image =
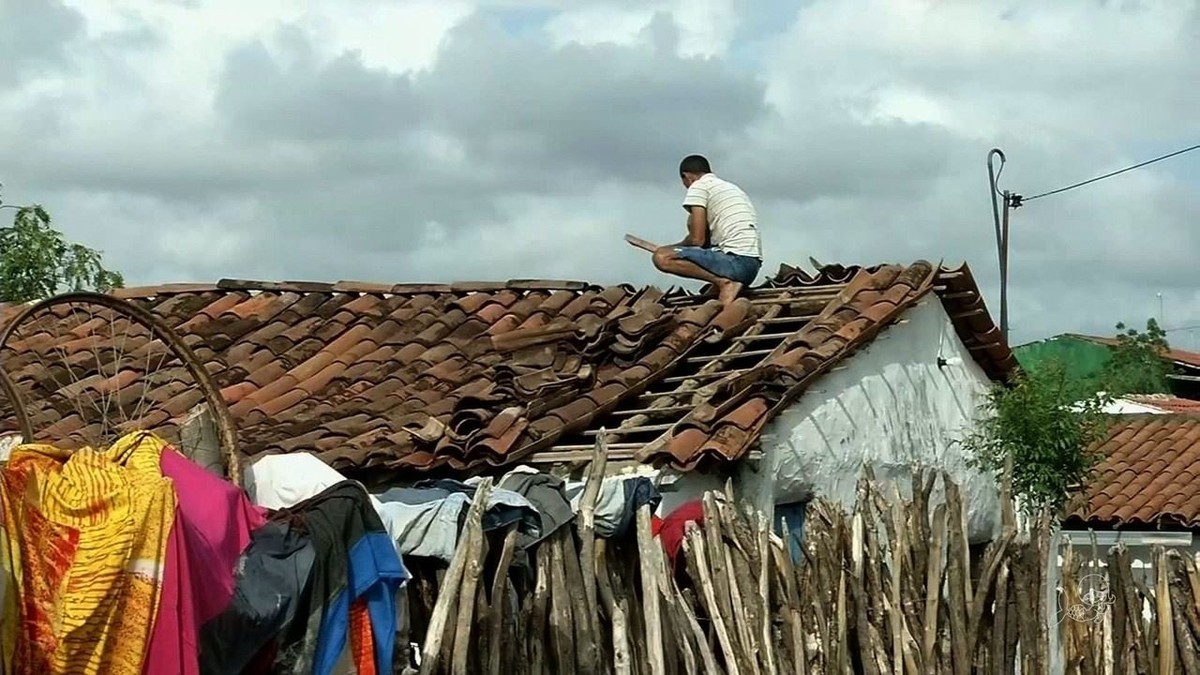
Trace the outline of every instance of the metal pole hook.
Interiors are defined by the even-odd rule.
[[[1008,191],[1001,192],[998,187],[998,182],[1006,161],[1006,157],[1001,149],[995,148],[988,152],[987,160],[989,179],[989,190],[992,204],[999,268],[1000,294],[1000,330],[1006,343],[1008,334],[1007,287],[1009,231],[1009,211],[1012,201]],[[1000,160],[998,170],[994,162],[997,156]],[[996,197],[1002,197],[1003,214],[1000,209],[1001,204]]]

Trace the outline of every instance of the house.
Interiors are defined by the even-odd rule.
[[[644,463],[658,466],[664,511],[730,479],[760,508],[793,514],[816,495],[849,501],[865,463],[881,478],[905,478],[916,466],[944,470],[963,483],[973,539],[987,540],[995,529],[998,509],[994,479],[970,469],[956,441],[969,431],[988,387],[1011,376],[1017,362],[990,318],[968,267],[947,269],[920,260],[910,265],[827,266],[814,275],[788,265],[726,309],[713,299],[683,291],[565,281],[521,281],[443,284],[283,283],[240,281],[123,289],[117,295],[155,314],[184,340],[215,381],[237,427],[239,452],[249,460],[269,453],[310,452],[350,477],[377,484],[423,476],[495,473],[517,464],[570,470],[586,463],[600,429],[607,430],[608,460],[614,470]],[[65,369],[104,361],[108,351],[81,337],[96,322],[67,325],[69,316],[55,316],[23,328],[0,356],[0,362],[23,393],[39,437],[65,439],[94,427],[96,412],[74,405],[81,396],[128,387],[121,400],[143,402],[140,424],[170,436],[203,398],[179,366],[146,377],[136,358],[101,375],[76,373],[70,386],[58,381]],[[19,307],[0,308],[0,321],[12,321]]]
[[[1086,381],[1101,373],[1111,356],[1113,349],[1119,342],[1114,338],[1075,334],[1064,334],[1050,338],[1017,346],[1013,351],[1023,367],[1033,369],[1051,360],[1061,363],[1070,377],[1077,381]],[[1171,369],[1168,377],[1171,394],[1192,399],[1200,399],[1200,354],[1171,348],[1164,356]]]
[[[1136,568],[1149,569],[1152,547],[1156,545],[1183,550],[1191,554],[1200,553],[1200,540],[1195,535],[1200,532],[1200,491],[1196,487],[1200,471],[1200,416],[1193,413],[1135,413],[1116,416],[1105,438],[1095,446],[1101,458],[1085,488],[1074,497],[1062,521],[1062,533],[1073,545],[1090,547],[1093,535],[1102,555],[1119,541],[1130,549]]]
[[[1158,405],[1168,401],[1186,409],[1182,412],[1156,410],[1116,413],[1104,437],[1093,448],[1101,457],[1088,482],[1072,497],[1064,512],[1051,547],[1059,552],[1049,563],[1047,590],[1048,626],[1062,626],[1068,611],[1056,593],[1060,583],[1066,546],[1070,545],[1073,555],[1083,566],[1083,591],[1100,591],[1099,598],[1107,597],[1107,556],[1111,548],[1121,543],[1129,552],[1133,580],[1147,588],[1155,587],[1154,548],[1175,549],[1193,560],[1200,550],[1200,494],[1195,485],[1200,473],[1200,415],[1195,414],[1200,405],[1166,396],[1157,398]],[[1050,630],[1051,654],[1058,659],[1059,630]],[[1148,605],[1142,609],[1147,619],[1152,615]],[[1050,671],[1059,672],[1057,664]]]

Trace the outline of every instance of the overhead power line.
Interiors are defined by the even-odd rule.
[[[1112,172],[1108,173],[1077,183],[1029,197],[1022,197],[1014,195],[1016,202],[1013,206],[1019,206],[1021,202],[1027,202],[1044,197],[1061,193],[1087,185],[1140,168],[1170,158],[1195,150],[1200,149],[1200,143],[1183,149]]]

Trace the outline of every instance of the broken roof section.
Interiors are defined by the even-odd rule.
[[[610,429],[610,457],[693,468],[704,463],[736,461],[745,456],[768,420],[840,360],[866,344],[921,299],[936,293],[979,365],[994,379],[1006,378],[1017,364],[988,314],[968,268],[943,269],[922,260],[907,266],[826,267],[815,276],[789,266],[728,308],[692,293],[627,286],[600,287],[579,282],[519,281],[441,285],[224,281],[214,285],[180,285],[121,290],[119,295],[154,312],[181,335],[217,381],[237,423],[243,455],[308,451],[350,475],[479,470],[525,460],[568,461],[585,458],[600,426]],[[150,387],[155,419],[145,420],[150,429],[186,414],[196,397],[165,380]],[[68,434],[83,423],[70,407],[41,400],[35,415],[48,438]],[[26,352],[5,356],[4,368],[19,382],[50,383],[41,360]],[[56,344],[49,326],[26,350],[72,349],[72,344]],[[16,308],[0,309],[0,322],[13,318]]]

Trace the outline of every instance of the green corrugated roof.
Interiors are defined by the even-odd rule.
[[[1068,376],[1074,379],[1085,380],[1099,375],[1111,357],[1111,347],[1070,335],[1060,335],[1052,338],[1015,347],[1013,351],[1021,366],[1028,371],[1035,371],[1041,366],[1050,361],[1056,360],[1064,367]]]

